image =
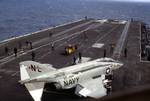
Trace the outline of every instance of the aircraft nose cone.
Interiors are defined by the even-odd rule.
[[[113,66],[114,71],[115,69],[119,69],[122,65],[123,67],[123,63],[119,62],[120,63],[115,63]]]
[[[119,61],[118,63],[121,67],[123,64],[123,63]]]
[[[123,63],[119,62],[118,64],[117,62],[117,68],[121,68],[119,67],[123,66]]]

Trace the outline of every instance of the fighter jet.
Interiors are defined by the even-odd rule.
[[[20,63],[20,70],[21,80],[19,81],[20,83],[25,85],[33,99],[35,100],[33,101],[41,101],[42,96],[45,83],[53,83],[57,90],[58,89],[69,89],[75,87],[75,94],[82,97],[86,97],[99,98],[103,96],[107,95],[107,90],[105,86],[106,82],[107,83],[105,75],[112,73],[113,71],[119,68],[123,65],[121,62],[114,60],[110,58],[101,58],[94,60],[83,63],[66,67],[59,69],[54,68],[52,65],[48,64],[43,64],[33,61],[24,61]]]

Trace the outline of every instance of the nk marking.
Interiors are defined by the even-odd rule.
[[[30,70],[37,72],[43,72],[39,69],[42,69],[37,66],[33,65],[32,65],[28,67],[30,68],[28,69],[32,69]]]
[[[79,79],[79,77],[74,77],[76,78],[72,78],[65,80],[64,81],[64,86],[68,86],[72,85],[76,83],[78,83]]]

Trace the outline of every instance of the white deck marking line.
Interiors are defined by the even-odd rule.
[[[20,71],[16,71],[16,72],[11,75],[12,76],[16,76],[19,72],[20,74]]]
[[[0,64],[0,66],[4,65],[5,64],[18,58],[31,52],[46,46],[51,45],[49,43],[44,45],[43,45],[28,51],[23,53],[24,54],[19,54],[18,56],[11,59],[7,61]],[[79,34],[86,31],[90,29],[90,25],[89,27],[79,32],[74,33],[76,34],[68,35],[68,36],[61,39],[59,39],[53,42],[57,42],[65,39]]]
[[[52,37],[56,37],[57,36],[62,35],[70,31],[84,26],[93,22],[93,20],[91,21],[89,21],[85,23],[78,25],[64,31],[60,32],[59,33],[52,36]]]
[[[10,74],[15,72],[10,70],[5,70],[5,73]]]
[[[97,43],[103,39],[108,35],[112,33],[111,32],[118,28],[119,25],[113,28],[101,37],[96,41],[94,42]]]
[[[91,27],[92,27],[94,28],[92,29],[99,27],[103,25],[103,23],[100,24],[98,24],[98,25],[93,27],[92,24]],[[83,47],[84,47],[83,43],[79,48],[79,49]],[[71,63],[69,62],[66,64],[69,65]],[[91,59],[90,56],[89,58]],[[81,43],[82,43],[82,42],[81,41]],[[88,48],[87,47],[87,49],[88,49]]]
[[[88,21],[88,22],[75,26],[71,28],[58,33],[59,34],[52,35],[52,38],[54,38],[56,37],[57,40],[57,36],[59,39],[59,36],[64,35],[70,31],[71,31],[84,26],[89,24],[93,22],[94,21]],[[35,45],[43,42],[50,39],[48,38],[50,37],[45,37],[47,38],[44,38],[40,40],[33,43],[33,45]]]
[[[0,72],[7,74],[11,74],[11,76],[16,76],[19,72],[20,74],[20,71],[16,71],[3,69],[0,69]]]
[[[7,61],[7,59],[12,58],[16,55],[14,54],[11,55],[6,57],[2,59],[0,59],[0,63],[1,62]],[[18,54],[23,54],[24,52],[25,51],[22,51],[18,52]]]
[[[67,41],[69,41],[74,38],[75,38],[79,35],[88,30],[92,27],[94,27],[92,25],[90,26],[84,30],[83,30],[79,32],[74,33],[73,36],[75,34],[77,36],[72,37],[68,40]],[[50,51],[51,52],[47,52],[46,54],[39,58],[37,59],[42,59],[43,58],[52,52]],[[64,42],[58,46],[55,48],[57,48],[67,43],[66,42],[66,41]],[[68,36],[67,35],[67,37],[68,37]]]
[[[94,28],[93,29],[103,25],[104,24],[99,24],[97,25],[93,27],[93,26],[94,25],[91,25],[88,27],[86,31],[92,28],[92,27]],[[38,58],[38,60],[43,58],[52,52],[48,52],[40,58]],[[64,42],[64,43],[60,45],[57,47],[55,48],[57,48],[61,46],[67,42]],[[76,37],[78,36],[76,36],[74,37],[73,37],[70,39],[68,40],[70,41],[72,39]],[[70,63],[67,63],[68,66]],[[80,48],[83,46],[84,46],[83,44]],[[80,35],[82,33],[81,31]],[[78,33],[77,31],[76,33]]]
[[[16,72],[17,71],[3,69],[0,69],[0,72],[4,73],[9,74]]]
[[[65,95],[69,96],[69,93],[61,93],[54,91],[49,91],[44,89],[44,92],[47,93],[56,94],[61,95]]]
[[[113,31],[119,27],[117,26],[113,28],[105,34],[96,40],[95,43],[97,43],[103,39],[105,38],[103,37],[105,37],[111,33]],[[92,46],[87,47],[89,48],[85,48],[87,49],[82,52],[84,53]],[[98,38],[100,36],[99,34]]]
[[[122,33],[118,41],[113,53],[112,57],[115,58],[120,58],[122,49],[123,49],[124,43],[126,39],[128,32],[128,31],[131,21],[129,20],[126,24]]]
[[[62,35],[72,30],[76,29],[77,28],[87,25],[87,24],[92,23],[93,21],[88,21],[87,23],[85,23],[76,26],[61,32],[59,32],[59,34],[53,35],[53,38],[55,36],[56,37],[56,35],[59,36],[59,35]],[[35,45],[47,40],[49,40],[49,38],[46,37],[47,38],[42,39],[36,42],[33,42],[33,45]],[[14,56],[14,54],[11,55],[0,60],[0,62],[2,62],[5,61],[7,59]],[[37,32],[34,32],[37,33]],[[57,39],[57,38],[56,39]],[[21,52],[20,52],[21,53]]]
[[[92,26],[94,25],[90,25],[87,29],[86,31],[90,29],[93,27],[94,28],[92,29],[99,27],[103,25],[103,23],[101,24],[99,24],[95,26],[94,27]],[[46,56],[51,53],[51,52],[52,51],[48,52],[44,55],[42,57],[38,58],[38,60],[44,58]],[[65,42],[60,45],[55,48],[57,48],[61,46],[67,42]],[[75,36],[70,39],[69,40],[69,41],[74,38],[78,36]],[[68,66],[70,63],[67,63]],[[80,32],[75,32],[78,33]],[[80,34],[82,33],[81,31]],[[83,32],[84,32],[84,31],[83,30]],[[78,34],[77,33],[77,35],[78,35]],[[81,47],[82,47],[82,46],[81,45]]]
[[[89,57],[82,57],[80,62],[79,58],[77,58],[76,63],[77,64],[88,62],[88,61],[92,59]]]
[[[51,51],[48,52],[36,60],[39,60],[43,58],[49,54],[53,52]],[[66,44],[66,41],[64,41],[64,42],[56,47],[55,46],[56,49],[60,47],[65,44]],[[67,41],[73,40],[72,39],[77,37],[78,36],[73,36],[75,37],[72,37],[68,40]]]
[[[106,19],[102,20],[98,20],[95,22],[104,23],[109,21]]]
[[[60,41],[64,39],[66,39],[73,36],[78,35],[90,29],[91,28],[91,24],[89,27],[81,31],[75,33],[71,35],[65,36],[67,37],[64,37],[55,41],[54,42],[54,43]]]
[[[4,40],[0,42],[0,45],[5,44],[5,42],[7,42],[11,40],[23,37],[31,35],[36,34],[40,32],[41,32],[53,29],[54,28],[60,27],[65,25],[70,24],[81,21],[84,19],[80,19],[72,22],[70,22],[63,24],[53,27],[46,28],[35,32],[30,33],[16,37],[11,38]]]
[[[104,43],[95,43],[91,46],[94,48],[102,48],[104,45]]]
[[[96,28],[103,25],[103,23],[101,24],[93,27],[91,24],[91,27]],[[114,28],[111,29],[113,30],[110,30],[107,34],[109,33],[118,27],[118,26]],[[52,52],[49,52],[42,57],[43,58]],[[96,42],[100,41],[99,38]],[[108,36],[106,35],[102,36],[104,37]],[[66,63],[69,65],[71,63]],[[37,58],[40,59],[42,58]],[[90,26],[89,25],[89,27],[90,27]],[[88,28],[88,30],[89,30],[89,29]],[[86,29],[86,31],[87,31],[87,30]],[[78,32],[77,31],[77,33],[78,33]],[[101,37],[101,39],[102,39],[102,38]],[[64,43],[65,45],[65,42]],[[62,43],[62,45],[63,45],[63,44]],[[60,46],[61,46],[61,45],[60,44]],[[57,46],[57,48],[58,48],[58,47]]]

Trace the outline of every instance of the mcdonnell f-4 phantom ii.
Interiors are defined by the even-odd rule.
[[[35,100],[33,101],[41,101],[41,98],[42,96],[45,83],[53,83],[57,90],[58,89],[69,89],[75,87],[75,94],[82,97],[86,97],[99,98],[103,96],[107,95],[107,90],[105,86],[103,85],[107,83],[105,80],[106,80],[106,75],[113,72],[113,70],[120,68],[123,64],[121,62],[114,60],[110,58],[100,58],[98,59],[86,62],[71,66],[62,68],[61,69],[57,69],[53,67],[49,64],[43,64],[33,61],[24,61],[20,63],[20,68],[21,80],[19,81],[20,83],[25,85],[33,99]]]

